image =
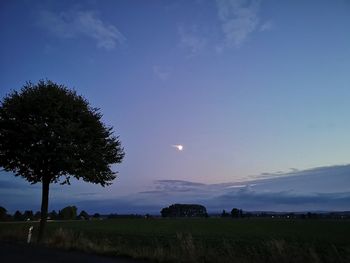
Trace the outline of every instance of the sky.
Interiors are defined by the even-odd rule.
[[[139,0],[99,1],[20,1],[0,0],[0,99],[13,90],[19,90],[27,81],[36,82],[41,79],[48,79],[76,90],[103,113],[103,122],[114,127],[115,134],[119,135],[126,153],[123,163],[112,168],[120,173],[111,186],[105,188],[74,180],[70,186],[53,185],[50,197],[50,210],[73,204],[93,212],[114,213],[156,213],[162,207],[181,202],[202,203],[211,211],[240,207],[245,210],[268,210],[291,211],[314,210],[350,210],[350,103],[350,30],[350,2],[346,0],[288,1],[266,0],[206,0],[143,1]],[[7,172],[0,172],[0,204],[10,211],[29,209],[40,210],[40,185],[31,185]],[[172,146],[182,144],[182,152]]]

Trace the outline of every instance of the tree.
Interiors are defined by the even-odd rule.
[[[7,210],[3,207],[0,206],[0,221],[5,220],[6,220],[7,216]]]
[[[100,214],[99,213],[95,213],[93,216],[93,218],[98,219],[100,218]]]
[[[32,184],[42,183],[41,217],[38,241],[42,239],[47,218],[49,194],[49,187],[51,183],[69,184],[72,177],[103,186],[109,185],[117,174],[110,169],[112,164],[121,162],[124,156],[124,152],[118,137],[113,135],[112,127],[108,127],[101,122],[102,115],[97,108],[92,108],[86,99],[66,87],[47,80],[48,81],[40,81],[36,84],[26,83],[19,92],[14,91],[5,97],[0,105],[0,166],[6,171],[11,171],[17,176],[21,176]]]
[[[65,220],[71,220],[76,219],[77,215],[77,207],[73,206],[68,206],[59,211],[59,218]]]
[[[167,207],[163,208],[160,212],[162,217],[168,217],[170,214],[170,209]]]
[[[229,217],[229,213],[226,212],[226,210],[223,210],[221,216],[222,217]]]
[[[58,215],[56,211],[54,210],[53,210],[47,215],[49,216],[51,220],[54,220],[58,219]]]
[[[86,220],[89,219],[90,216],[89,215],[86,211],[82,210],[84,211],[81,211],[78,217],[80,219]]]
[[[23,220],[23,216],[20,211],[17,210],[14,215],[13,217],[15,221],[19,221]]]
[[[205,217],[207,216],[207,212],[205,207],[201,205],[193,204],[174,204],[170,206],[161,210],[161,213],[162,217]]]
[[[234,219],[235,218],[243,217],[243,213],[242,209],[234,208],[231,210],[231,215]]]

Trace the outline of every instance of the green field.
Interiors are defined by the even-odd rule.
[[[50,222],[47,229],[46,244],[50,246],[114,255],[121,255],[161,262],[350,262],[350,221],[346,220],[283,220],[261,219],[232,219],[211,218],[207,219],[120,219],[91,221]],[[5,239],[25,240],[27,230],[31,223],[2,223],[0,227],[0,238]],[[37,229],[37,223],[33,225]]]

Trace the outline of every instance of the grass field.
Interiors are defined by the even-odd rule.
[[[47,245],[68,249],[76,249],[91,252],[114,255],[121,255],[161,262],[350,262],[350,221],[344,220],[307,220],[233,219],[211,218],[207,219],[119,219],[95,221],[49,222],[45,241]],[[28,229],[33,223],[2,223],[0,227],[0,239],[20,239],[25,241]],[[35,230],[38,224],[34,223]]]

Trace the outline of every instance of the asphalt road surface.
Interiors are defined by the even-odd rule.
[[[136,263],[145,262],[147,261],[135,260],[127,258],[115,257],[109,257],[101,256],[85,253],[73,251],[67,251],[56,249],[33,246],[5,243],[0,243],[0,263],[42,263],[46,262],[59,263],[99,263]]]

